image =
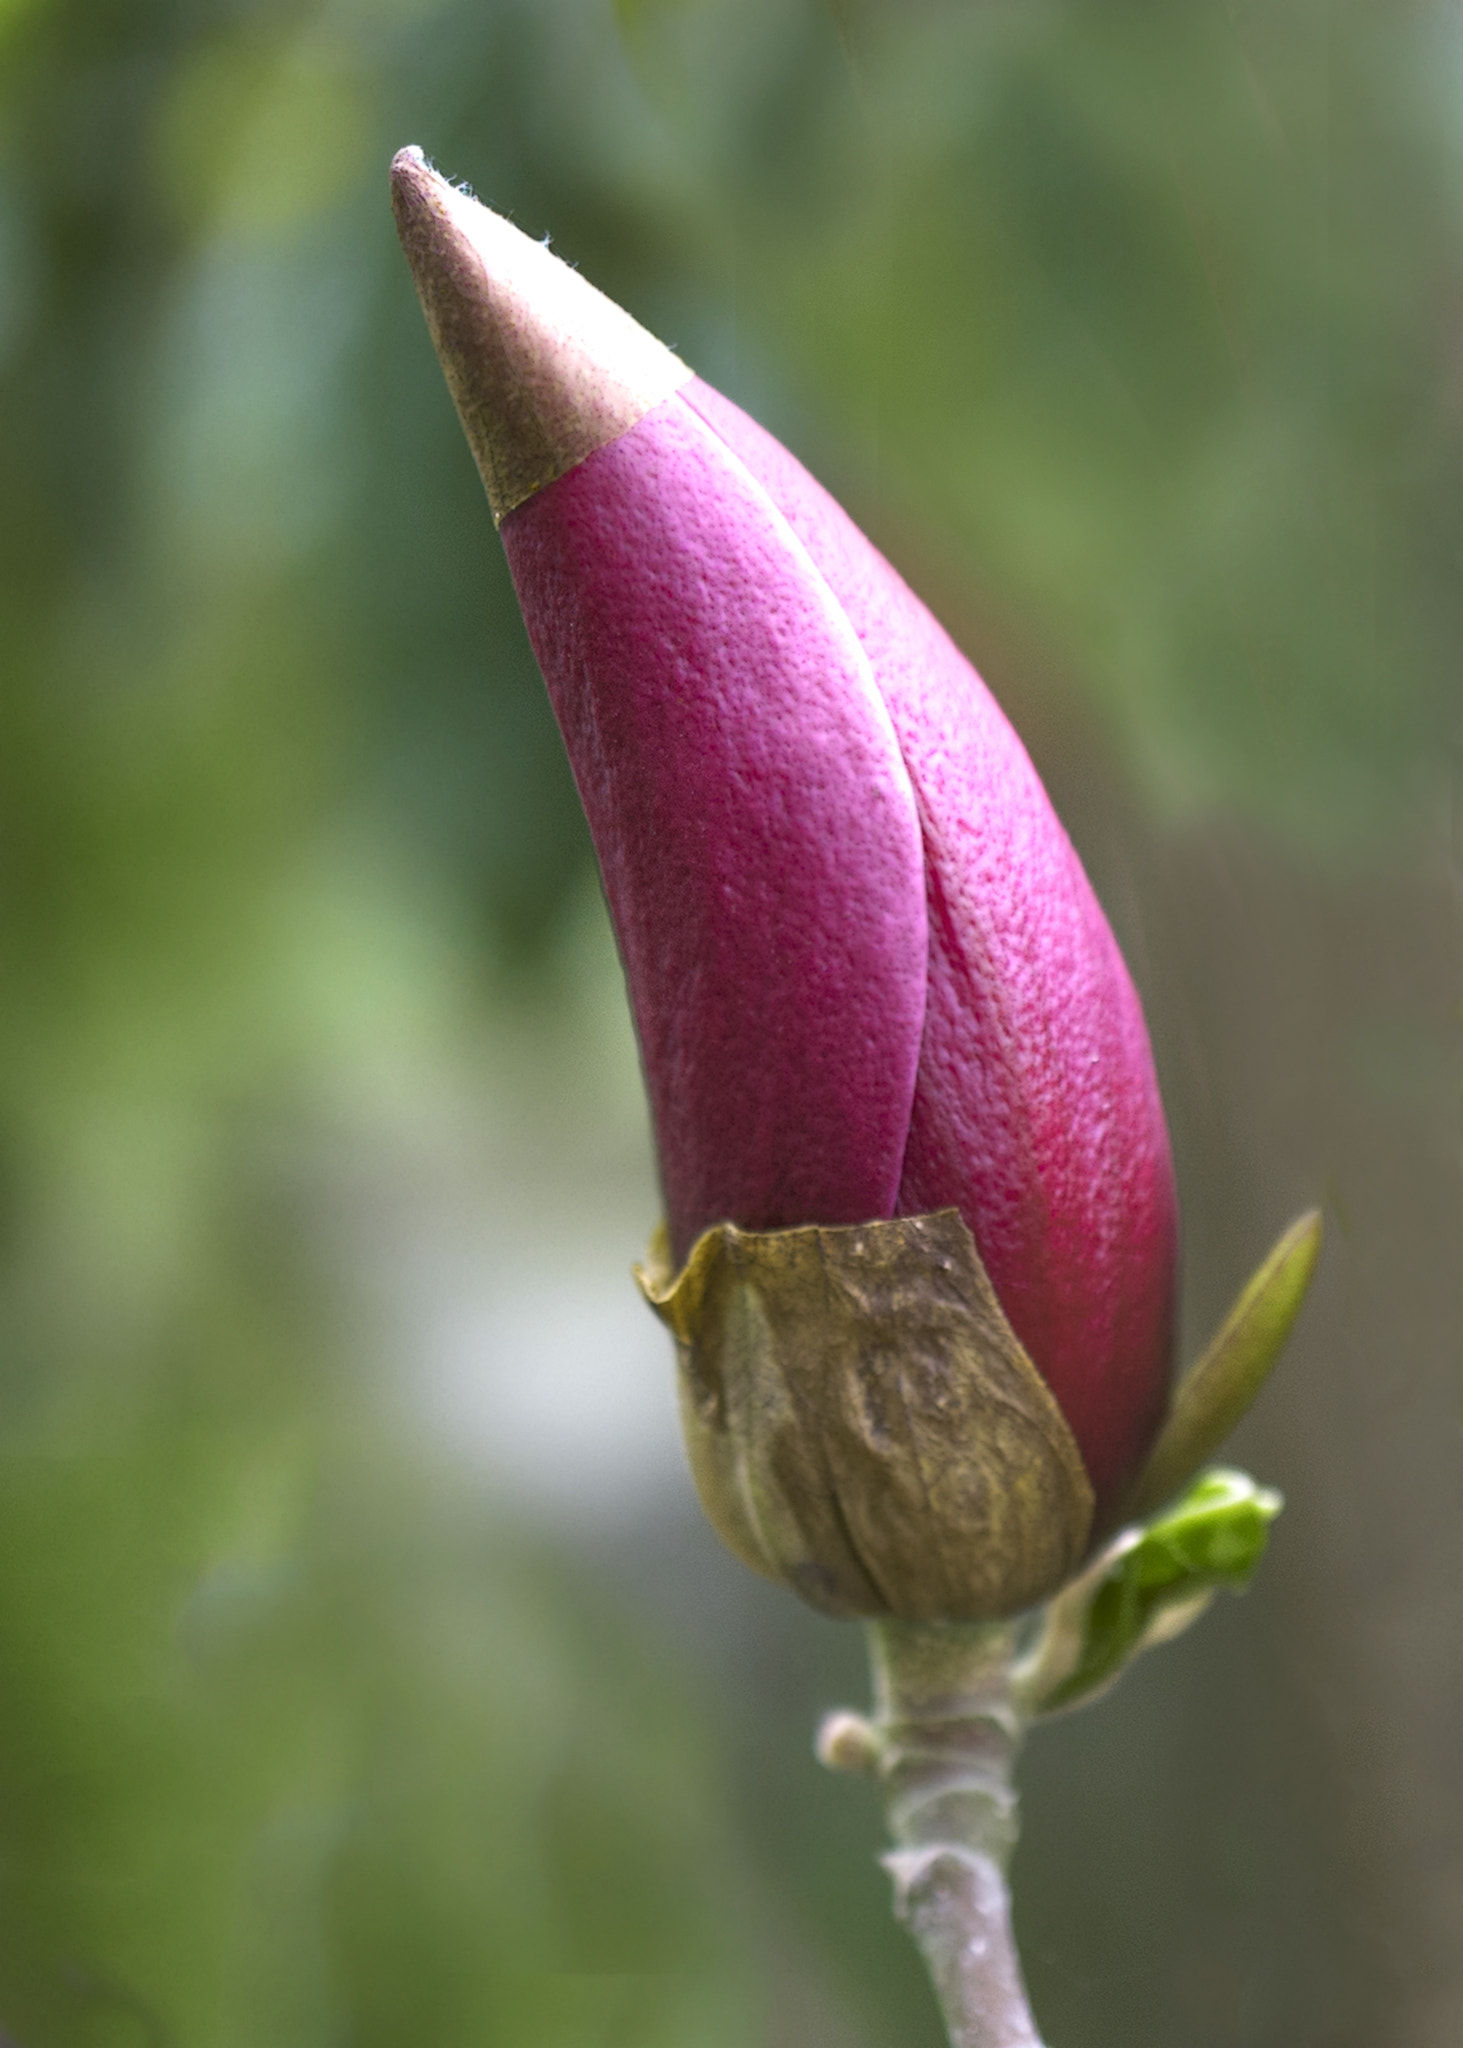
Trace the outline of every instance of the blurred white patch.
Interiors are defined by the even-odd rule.
[[[438,1042],[415,1090],[406,1074],[363,1069],[364,1086],[340,1100],[375,1123],[371,1144],[344,1157],[328,1207],[336,1214],[342,1262],[365,1313],[355,1357],[374,1356],[388,1412],[482,1474],[495,1499],[519,1518],[594,1536],[693,1501],[679,1435],[673,1344],[637,1291],[630,1268],[644,1251],[660,1207],[638,1064],[617,957],[599,891],[590,882],[567,910],[557,947],[536,999],[492,1003],[465,1056]],[[418,966],[425,978],[435,957],[428,949]]]
[[[565,1521],[616,1519],[643,1512],[650,1498],[686,1484],[676,1409],[673,1348],[630,1280],[626,1258],[579,1246],[569,1271],[561,1265],[517,1265],[511,1274],[487,1270],[452,1281],[441,1274],[419,1323],[422,1413],[464,1457],[481,1464],[515,1505]]]

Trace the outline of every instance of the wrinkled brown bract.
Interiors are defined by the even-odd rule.
[[[707,1517],[736,1555],[830,1614],[979,1621],[1012,1615],[1050,1596],[1080,1565],[1092,1525],[1093,1495],[1077,1446],[1052,1396],[1003,1315],[964,1221],[953,1211],[865,1225],[751,1233],[721,1224],[704,1234],[674,1277],[658,1240],[638,1278],[647,1298],[678,1339],[683,1423],[693,1472]]]

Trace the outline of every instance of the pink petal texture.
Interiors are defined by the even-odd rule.
[[[1061,1405],[1094,1482],[1100,1527],[1134,1476],[1162,1416],[1171,1365],[1176,1210],[1167,1132],[1139,1001],[1086,876],[1017,736],[967,659],[849,517],[776,440],[698,379],[668,403],[695,409],[766,490],[815,562],[858,635],[891,716],[919,808],[928,903],[929,979],[923,1038],[896,1214],[956,1206],[969,1224],[1006,1314]]]
[[[928,947],[923,851],[915,800],[891,717],[856,634],[794,529],[721,436],[676,395],[504,517],[501,535],[592,829],[636,1019],[677,1259],[709,1224],[728,1219],[752,1229],[861,1222],[892,1215],[899,1192],[923,1031]]]
[[[892,569],[788,453],[576,273],[437,175],[417,150],[393,161],[393,203],[431,331],[491,500],[588,814],[626,969],[658,1139],[674,1254],[682,1259],[704,1227],[728,1219],[750,1229],[847,1223],[956,1206],[969,1224],[1006,1313],[1063,1408],[1098,1492],[1098,1528],[1120,1502],[1160,1420],[1169,1369],[1176,1222],[1167,1137],[1139,1004],[1095,897],[1017,738],[970,665]]]

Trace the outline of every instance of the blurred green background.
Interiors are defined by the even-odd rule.
[[[1036,2008],[1056,2048],[1454,2048],[1463,2035],[1463,1488],[1459,1417],[1462,1185],[1463,11],[1342,0],[2,0],[0,44],[0,2020],[22,2048],[937,2048],[932,2004],[887,1906],[872,1796],[817,1772],[808,1745],[820,1710],[864,1697],[859,1640],[741,1573],[700,1525],[677,1449],[667,1347],[626,1278],[657,1211],[634,1052],[585,832],[488,517],[392,236],[384,167],[408,141],[555,246],[805,456],[947,619],[1017,720],[1092,871],[1145,994],[1175,1136],[1186,1219],[1187,1352],[1291,1213],[1322,1198],[1332,1226],[1315,1302],[1236,1452],[1291,1502],[1257,1587],[1029,1750],[1017,1912]]]

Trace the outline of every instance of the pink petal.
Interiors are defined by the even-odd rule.
[[[677,394],[508,515],[500,529],[530,632],[560,723],[598,852],[638,1028],[677,1258],[709,1223],[731,1219],[748,1228],[860,1222],[892,1214],[900,1181],[924,1016],[927,938],[922,850],[914,800],[889,713],[848,620],[785,519],[738,459]]]
[[[1140,1005],[1097,900],[1019,740],[969,662],[838,505],[775,440],[712,389],[695,379],[680,391],[766,488],[813,557],[857,631],[893,720],[920,810],[928,886],[930,952],[928,1004],[898,1214],[956,1205],[969,1223],[1006,1313],[1064,1409],[1099,1495],[1099,1516],[1121,1495],[1157,1429],[1170,1373],[1176,1213],[1167,1133]]]

